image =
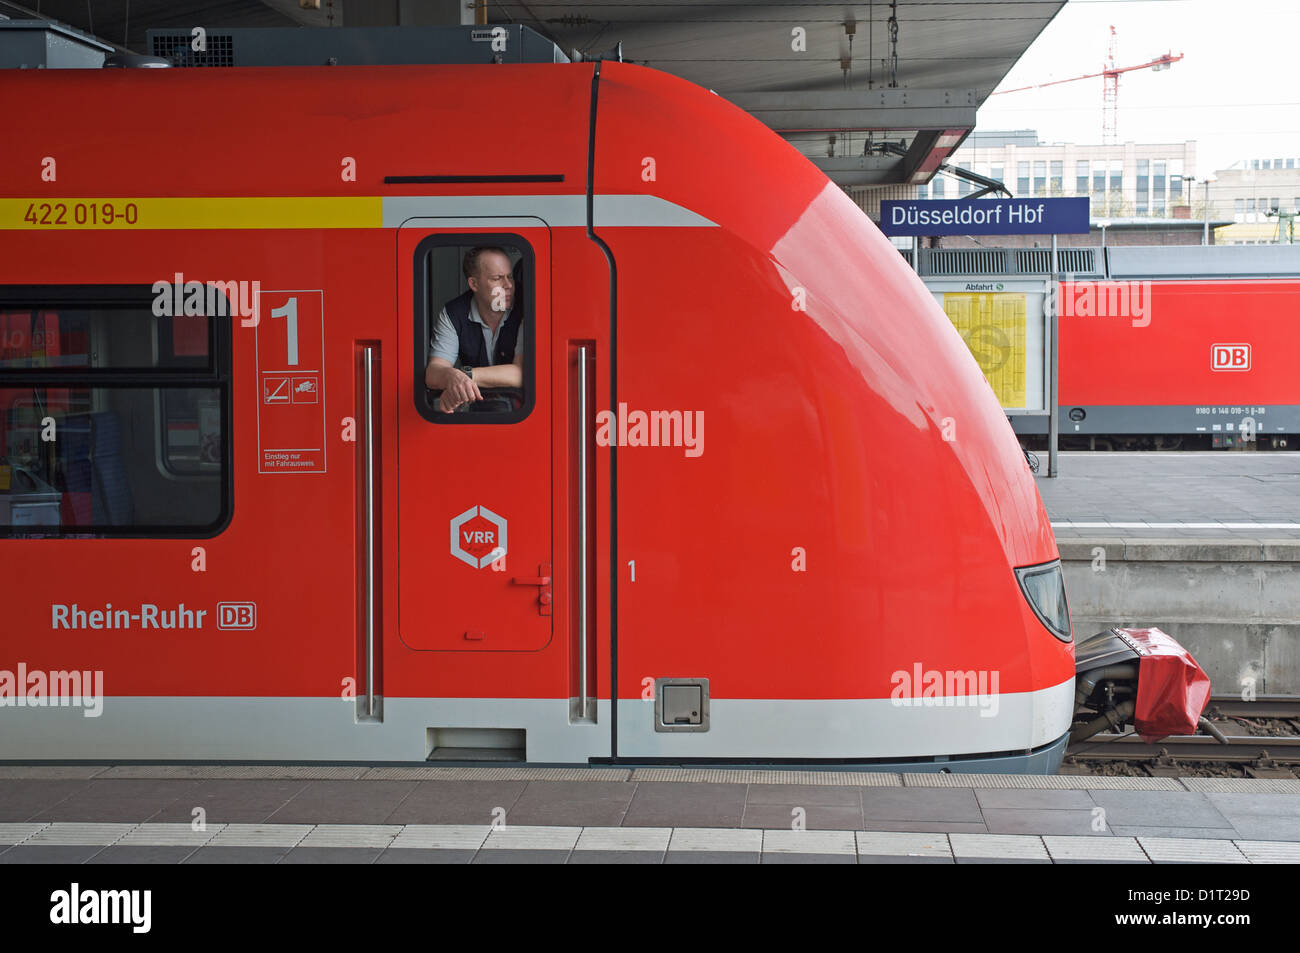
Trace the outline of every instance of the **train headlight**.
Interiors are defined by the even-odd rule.
[[[1037,616],[1054,636],[1067,643],[1072,640],[1071,628],[1061,566],[1058,560],[1050,563],[1014,569],[1024,595]]]

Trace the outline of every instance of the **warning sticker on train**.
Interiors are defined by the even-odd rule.
[[[255,329],[259,392],[258,413],[259,473],[326,473],[325,426],[323,392],[323,291],[276,291],[262,290],[259,295],[258,320]]]
[[[482,506],[475,506],[452,518],[450,524],[450,549],[451,555],[475,568],[485,568],[505,556],[507,552],[507,520]]]

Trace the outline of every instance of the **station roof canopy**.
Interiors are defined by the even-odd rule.
[[[907,0],[864,3],[757,3],[740,0],[608,0],[602,3],[505,0],[488,8],[554,39],[561,47],[596,54],[621,41],[624,59],[674,73],[725,96],[785,136],[840,185],[883,185],[927,181],[974,127],[976,110],[1065,3],[1061,0]],[[803,50],[797,49],[799,28],[805,31]],[[896,16],[897,33],[891,37],[890,15]]]
[[[787,138],[835,181],[843,186],[876,186],[927,181],[974,128],[976,110],[1063,6],[1066,0],[888,0],[861,3],[769,3],[738,0],[555,0],[486,0],[487,22],[523,24],[555,42],[563,51],[595,56],[621,43],[623,59],[673,73],[727,97]],[[320,0],[321,9],[303,9],[297,0],[134,0],[129,4],[89,4],[79,0],[43,0],[40,16],[54,18],[135,52],[146,52],[144,31],[175,27],[432,26],[472,21],[474,10],[463,0]],[[0,0],[0,14],[31,15],[31,10]]]

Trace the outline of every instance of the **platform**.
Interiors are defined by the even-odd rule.
[[[1045,458],[1036,482],[1052,522],[1062,560],[1075,636],[1084,637],[1112,626],[1159,627],[1180,641],[1206,670],[1217,693],[1300,694],[1300,458],[1284,452],[1225,451],[1204,453],[1062,453],[1059,478],[1045,478]]]
[[[1100,537],[1274,540],[1300,540],[1300,456],[1286,452],[1065,452],[1058,455],[1060,476],[1046,478],[1047,454],[1038,451],[1040,466],[1036,481],[1058,539]]]
[[[861,772],[638,768],[529,768],[238,766],[4,766],[0,768],[0,863],[585,863],[957,862],[1300,863],[1300,781],[1059,776],[894,774]]]

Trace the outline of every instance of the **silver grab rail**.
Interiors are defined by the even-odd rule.
[[[579,581],[578,594],[579,660],[579,684],[578,717],[587,718],[588,676],[588,532],[587,524],[588,502],[587,468],[588,416],[587,371],[587,346],[578,347],[578,509],[578,547],[579,551],[578,570]]]
[[[375,714],[374,674],[375,670],[375,587],[374,441],[375,421],[373,390],[374,346],[366,345],[363,351],[363,385],[364,389],[363,410],[365,422],[365,457],[363,481],[364,491],[365,559],[365,630],[366,650],[365,655],[366,715],[373,718]]]

